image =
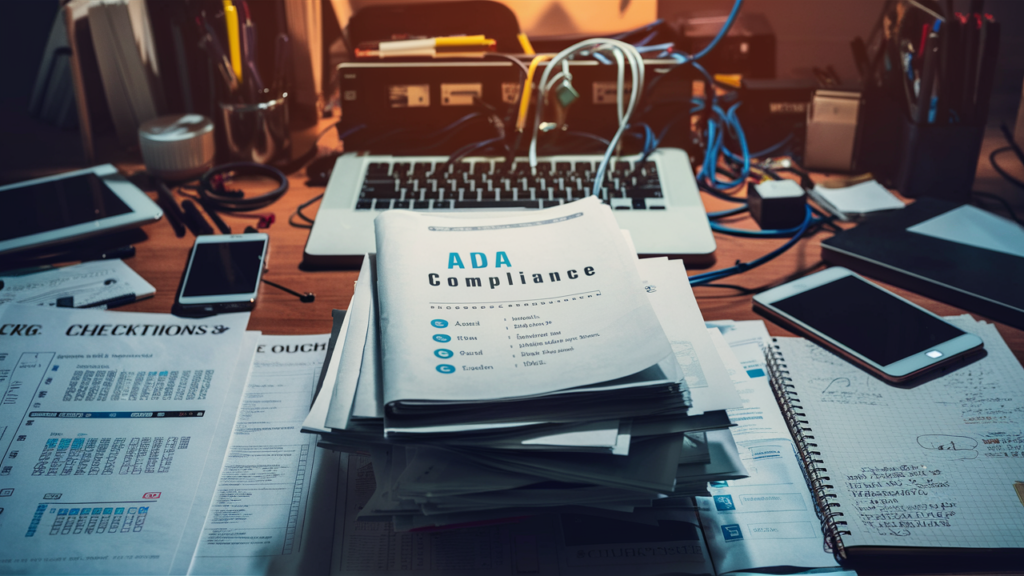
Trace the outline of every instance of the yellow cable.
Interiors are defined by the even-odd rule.
[[[524,33],[518,33],[517,37],[524,54],[529,55],[535,55],[536,53],[526,34]]]
[[[554,58],[555,54],[542,54],[534,57],[530,62],[526,78],[523,85],[523,90],[520,101],[519,111],[516,124],[516,129],[519,133],[524,131],[530,99],[532,84],[535,73],[540,63]]]

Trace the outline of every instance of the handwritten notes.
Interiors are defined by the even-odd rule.
[[[959,328],[982,336],[989,356],[951,374],[913,388],[893,387],[876,379],[805,340],[781,338],[776,341],[790,371],[797,400],[829,481],[828,492],[843,533],[843,546],[907,546],[983,548],[1018,548],[1024,546],[1024,510],[1014,491],[1014,482],[1024,478],[1024,371],[992,325],[973,321],[969,316],[951,319]]]

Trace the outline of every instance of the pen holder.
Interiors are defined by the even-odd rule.
[[[288,94],[284,93],[280,97],[253,104],[220,103],[228,151],[232,159],[268,164],[276,160],[289,160],[291,145],[289,127]]]
[[[904,197],[913,198],[925,196],[963,203],[968,200],[972,190],[984,132],[984,123],[945,124],[917,123],[910,120],[904,107],[880,91],[865,94],[865,107],[857,137],[856,172],[871,172],[884,186],[897,189]]]

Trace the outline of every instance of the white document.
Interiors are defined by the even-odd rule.
[[[907,231],[944,240],[1024,258],[1024,227],[1012,221],[971,205],[964,205],[909,227]]]
[[[367,254],[364,260],[369,262],[368,277],[361,282],[368,284],[369,301],[367,326],[364,346],[351,413],[351,419],[378,420],[383,418],[383,376],[381,372],[380,328],[376,272],[376,254]]]
[[[60,267],[31,274],[16,276],[0,276],[0,305],[12,302],[22,304],[54,307],[58,306],[80,308],[121,304],[152,296],[156,289],[120,259],[90,261],[75,265]]]
[[[687,415],[700,415],[707,411],[720,410],[740,406],[740,400],[727,371],[705,325],[681,260],[655,258],[638,260],[636,264],[645,290],[685,375],[685,382],[690,392],[693,404]]]
[[[367,255],[363,260],[359,276],[360,280],[356,282],[353,297],[343,322],[348,325],[343,339],[340,334],[335,346],[340,351],[339,362],[335,379],[330,381],[325,379],[324,386],[333,385],[334,390],[331,396],[325,426],[334,429],[345,429],[348,424],[355,396],[366,341],[372,298],[370,283],[370,259]]]
[[[325,372],[322,387],[302,424],[302,430],[311,433],[327,433],[331,431],[326,425],[326,421],[334,392],[334,383],[337,378],[344,343],[348,332],[348,328],[351,315],[346,313],[339,331],[335,345],[330,356],[326,360],[326,365],[322,368]],[[348,310],[351,311],[351,301]]]
[[[1014,487],[1024,476],[1024,436],[1021,429],[1021,416],[1024,412],[1024,370],[993,325],[973,321],[969,316],[948,319],[952,324],[983,339],[988,356],[916,387],[895,387],[870,376],[853,365],[807,341],[794,338],[777,338],[779,355],[792,378],[790,393],[797,396],[822,464],[831,478],[830,499],[842,507],[844,524],[841,540],[846,548],[865,546],[984,548],[1021,548],[1024,541],[1024,509]]]
[[[787,566],[807,568],[838,567],[833,555],[824,549],[824,539],[791,437],[767,378],[763,345],[768,345],[768,336],[763,321],[708,323],[722,330],[721,340],[732,344],[730,352],[723,354],[743,402],[742,407],[728,410],[729,418],[737,424],[731,431],[749,478],[710,483],[711,498],[699,497],[698,504],[706,538],[719,573]]]
[[[829,211],[834,213],[842,219],[847,220],[849,216],[855,216],[880,211],[904,208],[904,204],[889,191],[873,179],[843,188],[828,188],[818,185],[812,190],[812,197],[824,204]]]
[[[8,305],[0,314],[0,475],[0,572],[63,574],[153,574],[184,573],[192,556],[208,507],[256,341],[246,350],[248,313],[193,320],[166,315],[32,307]]]
[[[303,336],[265,336],[260,338],[216,490],[189,574],[325,574],[329,571],[338,477],[338,453],[316,447],[317,436],[301,433],[300,427],[312,399],[326,352],[329,335]]]
[[[377,218],[378,273],[383,352],[385,404],[410,401],[488,401],[499,398],[548,394],[634,375],[663,362],[675,364],[670,346],[649,303],[640,291],[634,260],[609,208],[592,197],[543,211],[525,211],[472,219],[399,211],[387,211]],[[651,381],[637,381],[634,385],[648,385]]]
[[[515,574],[537,574],[541,576],[600,576],[676,574],[714,574],[713,568],[693,511],[671,508],[646,510],[633,514],[619,514],[589,510],[584,514],[545,514],[512,521],[459,529],[416,532],[395,532],[392,522],[357,521],[357,515],[373,495],[376,485],[371,459],[365,456],[350,455],[341,468],[348,472],[339,484],[339,512],[336,527],[331,576],[360,576],[376,574],[399,576],[460,574],[466,576],[493,576]]]

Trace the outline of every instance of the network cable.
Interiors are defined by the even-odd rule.
[[[807,205],[804,221],[798,226],[790,239],[780,247],[765,255],[749,262],[738,262],[734,266],[727,268],[695,275],[689,277],[691,286],[705,285],[715,280],[742,273],[766,263],[777,257],[796,244],[814,221],[811,207]]]

